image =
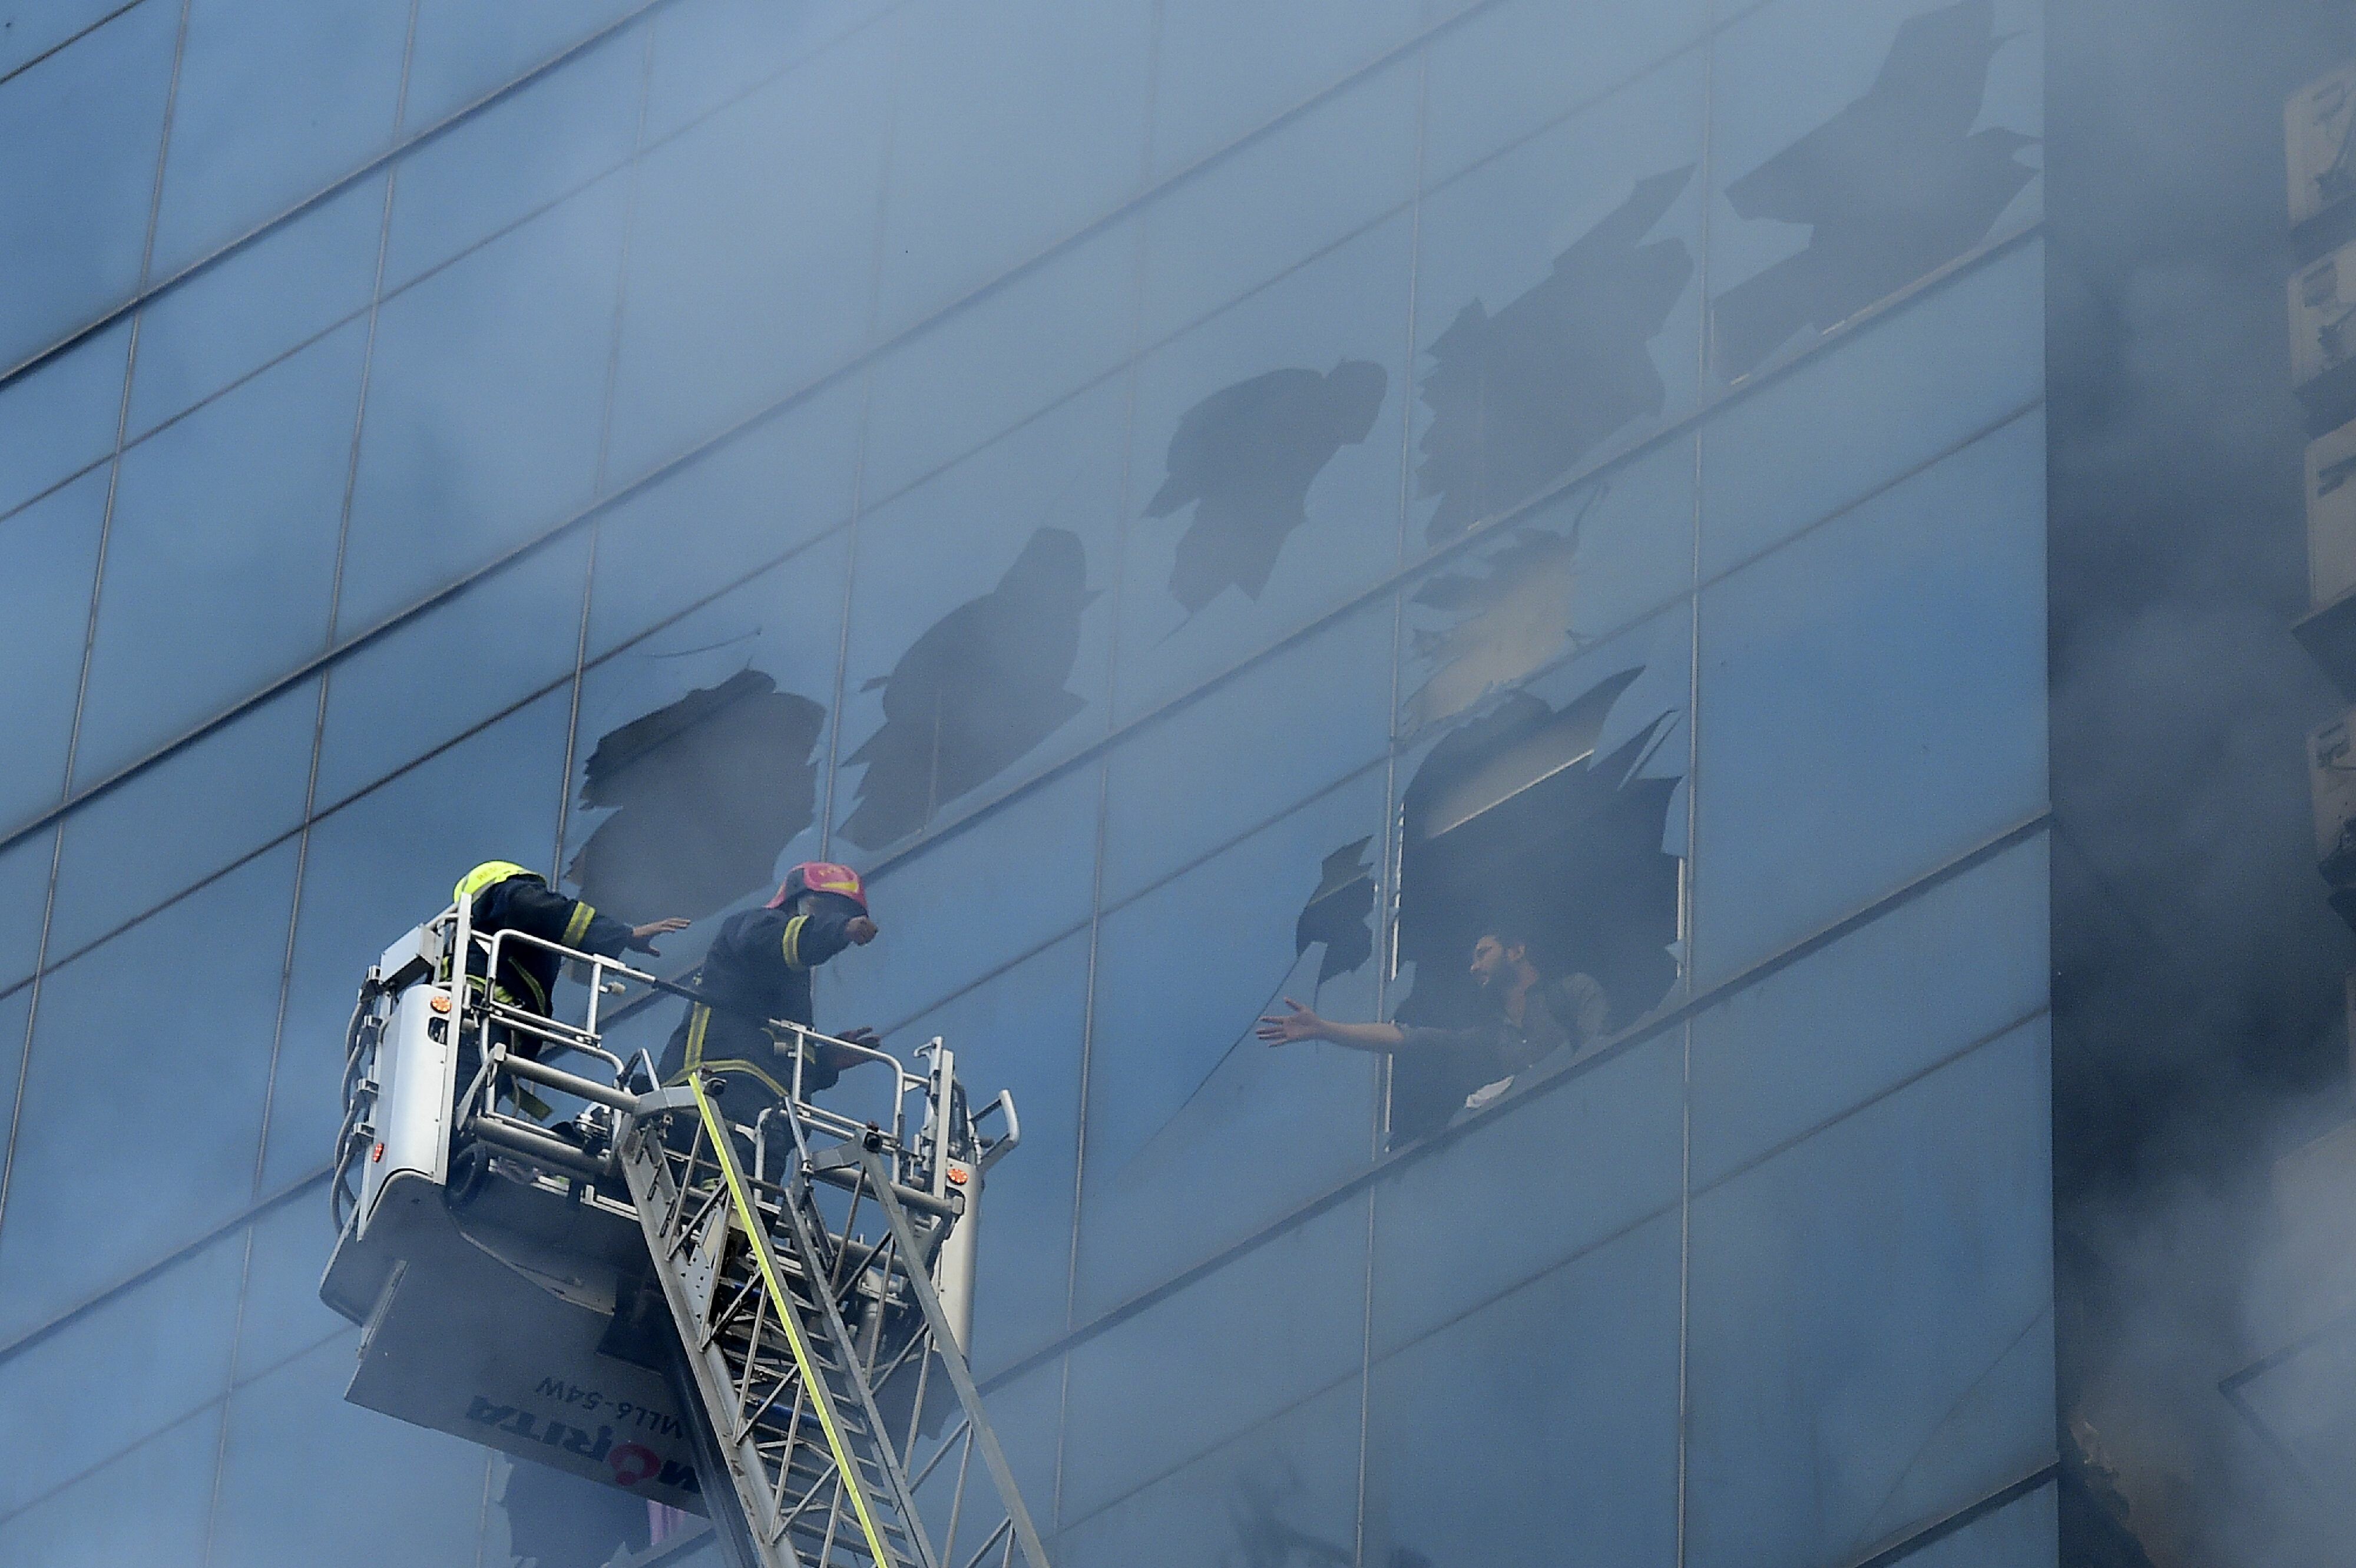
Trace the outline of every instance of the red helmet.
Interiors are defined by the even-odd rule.
[[[855,871],[840,864],[813,862],[798,865],[789,871],[775,896],[768,902],[767,908],[780,908],[805,892],[825,892],[845,897],[856,903],[862,913],[867,913],[868,907],[862,881]]]

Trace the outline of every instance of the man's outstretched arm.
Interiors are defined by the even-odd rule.
[[[1283,998],[1290,1013],[1261,1016],[1256,1030],[1257,1036],[1271,1047],[1308,1040],[1323,1040],[1353,1048],[1382,1054],[1396,1052],[1407,1042],[1406,1031],[1394,1023],[1343,1023],[1325,1019],[1290,997]]]

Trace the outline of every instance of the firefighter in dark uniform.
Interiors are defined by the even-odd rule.
[[[793,868],[764,908],[740,912],[723,921],[704,960],[697,990],[705,1000],[690,1004],[666,1047],[659,1070],[665,1083],[678,1083],[698,1071],[719,1082],[731,1120],[749,1126],[766,1104],[791,1097],[797,1038],[766,1026],[767,1019],[815,1027],[811,972],[849,947],[872,942],[878,934],[860,876],[847,866],[807,862]],[[830,1088],[851,1058],[815,1046],[802,1066],[801,1088],[806,1094]],[[873,1031],[858,1028],[841,1037],[861,1044],[873,1044]]]
[[[453,900],[470,904],[472,929],[486,936],[510,929],[598,956],[616,956],[631,948],[655,955],[653,938],[686,928],[688,919],[671,918],[633,927],[602,914],[587,903],[555,893],[539,875],[516,863],[496,861],[480,864],[462,877],[454,888]],[[490,977],[492,994],[501,1001],[547,1016],[562,961],[557,954],[528,943],[501,944],[498,972]],[[480,986],[487,958],[478,951],[468,954],[468,972]],[[537,1042],[521,1038],[509,1043],[520,1054],[536,1055]]]

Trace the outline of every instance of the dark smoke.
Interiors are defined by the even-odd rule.
[[[2323,1532],[2297,1482],[2218,1395],[2218,1380],[2264,1350],[2248,1328],[2271,1223],[2266,1177],[2273,1158],[2348,1113],[2339,980],[2350,941],[2323,906],[2308,822],[2302,735],[2340,705],[2288,633],[2306,599],[2299,476],[2305,433],[2290,381],[2284,308],[2296,258],[2286,234],[2282,105],[2292,89],[2356,49],[2356,16],[2344,5],[2089,1],[2051,9],[2049,112],[2052,753],[2054,806],[2057,1256],[2066,1563],[2119,1563],[2121,1523],[2158,1563],[2234,1567],[2346,1558],[2345,1520]]]

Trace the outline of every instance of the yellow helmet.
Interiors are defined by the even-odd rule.
[[[453,902],[468,902],[486,888],[516,875],[539,875],[527,867],[512,862],[490,861],[477,865],[457,882],[454,888]]]

